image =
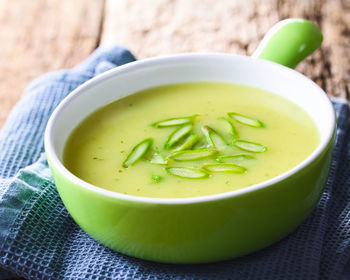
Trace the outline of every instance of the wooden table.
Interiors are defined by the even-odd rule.
[[[310,19],[320,26],[324,35],[323,46],[304,62],[299,65],[297,69],[315,81],[331,96],[350,98],[350,29],[350,0],[252,0],[248,1],[234,0],[150,0],[138,1],[126,0],[0,0],[0,126],[3,124],[10,110],[19,98],[26,84],[31,80],[46,72],[75,65],[86,57],[100,44],[116,43],[129,47],[137,57],[141,58],[179,52],[200,51],[225,52],[250,55],[267,30],[279,20],[290,17],[300,17]]]

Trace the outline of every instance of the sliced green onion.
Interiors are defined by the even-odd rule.
[[[167,167],[169,168],[165,168],[168,174],[176,176],[181,178],[192,179],[201,179],[206,178],[210,175],[207,172],[201,169],[194,168],[178,167]]]
[[[204,149],[200,150],[192,150],[178,151],[170,155],[169,158],[170,158],[176,161],[189,161],[196,160],[209,157],[216,154],[217,152],[216,150],[212,149]]]
[[[144,156],[151,146],[153,141],[152,138],[147,138],[142,141],[135,146],[133,148],[129,154],[126,159],[122,164],[122,166],[126,168],[132,165],[137,161]]]
[[[218,118],[224,120],[228,127],[228,134],[229,134],[234,138],[238,138],[239,136],[238,132],[236,128],[230,120],[224,117],[222,117]]]
[[[152,178],[152,180],[156,183],[158,183],[162,181],[163,177],[158,175],[153,174],[151,178]]]
[[[241,140],[237,140],[232,143],[235,147],[245,151],[257,153],[261,153],[267,151],[268,148],[265,146],[261,144],[247,141]]]
[[[184,117],[172,118],[156,122],[151,125],[154,127],[165,127],[182,125],[190,123],[192,123],[198,115],[196,115],[198,114],[186,117]]]
[[[215,149],[221,150],[227,147],[227,144],[223,137],[220,134],[210,127],[205,125],[205,126],[202,127],[202,131],[208,143],[208,146]]]
[[[196,144],[191,148],[196,149],[207,149],[208,147],[208,145],[206,139],[202,138],[204,137],[199,137],[199,139]]]
[[[224,155],[216,157],[215,160],[219,162],[223,162],[227,159],[255,159],[255,157],[247,154],[237,154],[233,155]]]
[[[199,138],[198,134],[192,133],[184,140],[182,144],[175,148],[175,151],[180,151],[184,150],[191,149],[194,144],[197,143],[197,142]]]
[[[168,137],[164,145],[164,149],[169,149],[179,142],[180,140],[190,133],[193,127],[193,125],[191,124],[186,124],[174,130]]]
[[[256,119],[246,116],[232,112],[228,113],[228,116],[237,121],[237,122],[242,124],[245,125],[258,128],[261,128],[265,127],[264,123]]]
[[[150,159],[149,159],[152,164],[166,165],[168,161],[165,158],[158,150],[153,150],[152,153],[152,155]]]
[[[236,173],[241,174],[245,172],[246,170],[247,169],[243,167],[235,164],[223,163],[219,164],[210,164],[202,166],[202,168],[210,172],[225,173]]]

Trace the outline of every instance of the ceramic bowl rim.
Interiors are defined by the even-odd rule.
[[[52,167],[56,169],[71,182],[80,187],[116,199],[133,202],[159,204],[190,204],[208,202],[217,200],[226,199],[256,191],[278,183],[290,177],[310,165],[327,147],[331,141],[335,132],[336,124],[335,112],[333,106],[326,93],[314,82],[302,74],[292,69],[273,62],[241,55],[218,53],[183,53],[149,58],[132,62],[112,69],[101,74],[93,78],[79,86],[66,97],[62,101],[56,108],[52,114],[47,124],[44,137],[45,147],[45,151],[49,160],[51,161]],[[222,193],[195,197],[177,198],[159,198],[135,196],[115,192],[104,189],[86,182],[74,175],[66,169],[61,161],[58,157],[53,145],[53,134],[55,127],[55,122],[62,110],[68,103],[82,95],[88,89],[117,75],[131,72],[144,67],[151,67],[158,64],[162,64],[175,60],[192,58],[199,59],[208,57],[235,58],[253,59],[258,63],[265,64],[274,67],[278,67],[288,75],[291,74],[310,83],[320,91],[320,100],[328,104],[330,115],[331,128],[327,134],[314,151],[303,161],[291,169],[275,177],[257,184],[240,189]]]

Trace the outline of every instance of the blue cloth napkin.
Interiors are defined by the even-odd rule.
[[[242,258],[213,264],[197,265],[172,265],[155,263],[129,257],[111,250],[96,242],[81,230],[71,218],[60,199],[50,173],[43,151],[43,136],[46,124],[51,113],[63,98],[79,85],[105,70],[130,62],[135,59],[129,51],[119,47],[98,48],[85,62],[70,70],[59,71],[45,75],[30,84],[25,91],[22,98],[12,111],[0,134],[0,266],[3,270],[0,274],[0,279],[4,279],[12,274],[29,279],[223,279],[299,279],[350,279],[350,183],[349,108],[344,100],[333,100],[338,118],[336,144],[328,183],[317,207],[304,223],[293,233],[279,242],[263,250]]]

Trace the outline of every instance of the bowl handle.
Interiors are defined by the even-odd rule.
[[[315,24],[307,20],[291,18],[279,22],[272,27],[265,36],[252,56],[253,57],[272,61],[288,67],[293,68],[306,57],[321,45],[323,38],[321,31]]]

